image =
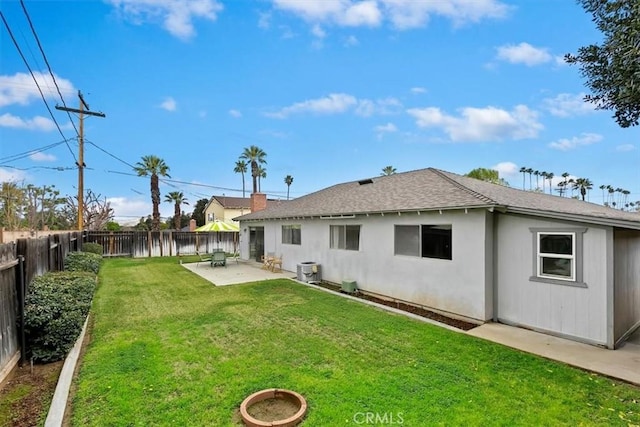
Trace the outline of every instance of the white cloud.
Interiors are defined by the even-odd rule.
[[[355,46],[359,45],[359,41],[355,36],[351,35],[345,39],[344,46],[348,47]]]
[[[574,94],[562,93],[553,98],[548,98],[543,101],[546,109],[553,115],[559,117],[568,117],[592,113],[596,111],[593,104],[584,101],[585,93]]]
[[[152,207],[150,202],[143,201],[139,199],[131,199],[123,197],[110,197],[112,198],[106,198],[114,212],[114,216],[117,222],[126,221],[134,223],[137,223],[140,217],[146,217],[152,213]]]
[[[625,153],[630,151],[634,151],[636,148],[636,146],[632,144],[621,144],[623,145],[619,145],[616,147],[616,151],[618,151],[622,153]]]
[[[581,146],[591,145],[600,141],[603,139],[602,135],[597,134],[593,133],[583,133],[579,136],[570,138],[563,138],[556,141],[550,143],[548,147],[562,151],[567,151],[575,149]]]
[[[374,132],[375,132],[378,139],[382,138],[384,134],[390,133],[394,133],[398,131],[397,127],[393,124],[393,123],[389,122],[387,124],[374,127]]]
[[[403,107],[400,101],[395,98],[387,98],[375,100],[363,99],[359,100],[355,111],[358,116],[369,117],[373,115],[386,115],[399,113]]]
[[[636,147],[632,144],[621,144],[623,145],[619,145],[616,147],[616,151],[621,152],[627,152],[636,150]]]
[[[553,59],[552,55],[548,53],[546,48],[538,48],[524,42],[517,45],[505,45],[497,48],[497,58],[514,64],[520,63],[529,66],[537,65],[551,61]]]
[[[414,94],[423,94],[427,92],[427,91],[425,88],[421,87],[413,87],[409,90]]]
[[[235,118],[240,118],[242,117],[242,113],[239,111],[235,109],[232,109],[228,111],[229,115]]]
[[[491,169],[498,171],[501,178],[508,177],[512,177],[518,175],[519,169],[515,163],[511,162],[501,162],[491,167]]]
[[[48,118],[40,116],[36,116],[31,119],[25,119],[8,113],[0,115],[0,127],[5,127],[19,129],[42,131],[46,132],[56,130],[56,125],[52,120]],[[63,127],[68,128],[70,124]]]
[[[272,15],[268,12],[260,12],[259,15],[258,23],[258,27],[265,30],[270,28],[271,24]]]
[[[155,23],[162,20],[162,27],[175,37],[184,40],[192,38],[196,33],[192,22],[195,17],[215,22],[218,13],[223,10],[223,5],[215,0],[105,0],[118,10],[126,18],[139,25],[146,22]]]
[[[275,7],[292,13],[309,22],[324,22],[340,26],[358,27],[363,26],[375,27],[381,25],[385,20],[391,23],[393,27],[402,30],[423,27],[427,24],[431,16],[440,16],[450,19],[456,26],[469,22],[476,22],[485,18],[497,18],[504,17],[510,8],[498,0],[441,0],[437,1],[429,0],[325,0],[272,0]]]
[[[322,28],[320,25],[317,24],[312,27],[311,31],[314,36],[321,39],[325,37],[326,37],[326,33]]]
[[[27,105],[32,101],[41,99],[40,93],[31,75],[26,73],[17,73],[13,75],[4,75],[0,76],[0,107],[16,104],[23,105]],[[59,100],[59,96],[51,75],[35,71],[34,76],[46,98]],[[54,73],[55,79],[64,98],[74,95],[76,91],[72,83],[68,80],[60,77]]]
[[[30,159],[34,161],[40,162],[51,162],[57,160],[57,158],[53,155],[41,152],[35,152],[29,156]]]
[[[432,127],[440,128],[449,136],[450,140],[455,142],[472,141],[487,141],[509,139],[520,139],[535,138],[543,126],[537,119],[537,113],[523,105],[518,105],[512,111],[508,111],[493,107],[480,108],[466,107],[460,110],[461,115],[457,117],[442,112],[439,108],[431,107],[420,109],[410,109],[406,112],[415,118],[418,126],[424,128]]]
[[[171,112],[176,111],[177,107],[176,101],[171,97],[167,97],[159,106],[161,108],[167,111]]]
[[[0,182],[17,182],[25,180],[27,177],[26,173],[23,171],[15,169],[6,169],[0,168]]]
[[[362,99],[358,99],[351,95],[343,93],[336,93],[320,98],[302,101],[283,108],[278,111],[264,113],[265,116],[273,118],[283,119],[295,114],[309,113],[322,115],[339,114],[346,113],[353,110],[356,114],[364,117],[368,117],[377,114],[393,114],[398,112],[402,108],[402,104],[395,98],[389,98],[376,100]]]

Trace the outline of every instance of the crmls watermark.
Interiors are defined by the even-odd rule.
[[[381,413],[377,412],[358,412],[354,414],[353,419],[354,423],[360,425],[401,425],[404,423],[403,414],[402,412],[393,413],[391,412],[385,412]]]

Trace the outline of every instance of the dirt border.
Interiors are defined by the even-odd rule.
[[[357,299],[368,301],[428,319],[450,326],[463,331],[467,331],[479,326],[478,324],[447,316],[422,307],[399,301],[386,299],[382,298],[357,290],[353,293],[343,292],[340,285],[324,281],[320,283],[306,283],[306,284],[319,287],[330,291],[336,293],[350,296]]]

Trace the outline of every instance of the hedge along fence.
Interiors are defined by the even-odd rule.
[[[20,321],[25,300],[25,296],[28,292],[30,283],[34,278],[42,275],[49,271],[58,271],[64,269],[64,259],[68,253],[81,250],[83,242],[83,232],[76,231],[45,236],[37,238],[25,238],[12,242],[0,244],[0,378],[3,373],[8,373],[17,361],[16,355],[20,355],[22,361],[26,360],[26,351],[24,328]]]
[[[39,362],[50,362],[62,360],[73,346],[79,335],[90,309],[97,280],[95,272],[75,271],[63,272],[50,272],[35,278],[31,285],[31,291],[27,296],[25,303],[25,330],[27,347],[31,354],[32,359]],[[90,266],[92,262],[78,263],[76,258],[75,266]],[[96,258],[95,254],[85,254]]]

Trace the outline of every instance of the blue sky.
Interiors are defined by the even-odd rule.
[[[495,168],[513,187],[522,188],[521,167],[591,179],[595,186],[589,200],[602,203],[601,184],[628,189],[631,201],[640,200],[640,130],[619,128],[608,111],[597,111],[581,100],[587,90],[577,68],[563,63],[563,55],[602,38],[589,17],[573,0],[259,0],[253,1],[187,0],[24,1],[67,106],[78,108],[77,91],[81,90],[91,110],[104,112],[106,117],[85,119],[85,188],[109,199],[119,222],[151,214],[148,178],[135,177],[130,166],[146,155],[158,155],[169,165],[172,181],[162,183],[160,192],[183,191],[192,206],[199,199],[215,195],[241,196],[242,182],[232,168],[245,147],[256,144],[267,153],[267,178],[262,180],[262,191],[275,198],[286,198],[285,175],[292,174],[291,197],[297,197],[337,183],[379,175],[383,166],[392,165],[398,172],[431,167],[463,174],[477,167]],[[0,179],[55,186],[65,194],[76,194],[77,179],[75,131],[66,113],[53,109],[61,102],[19,1],[7,0],[0,7],[68,142],[44,149],[63,140],[5,28],[0,30]],[[163,201],[160,213],[170,217],[174,207]]]

